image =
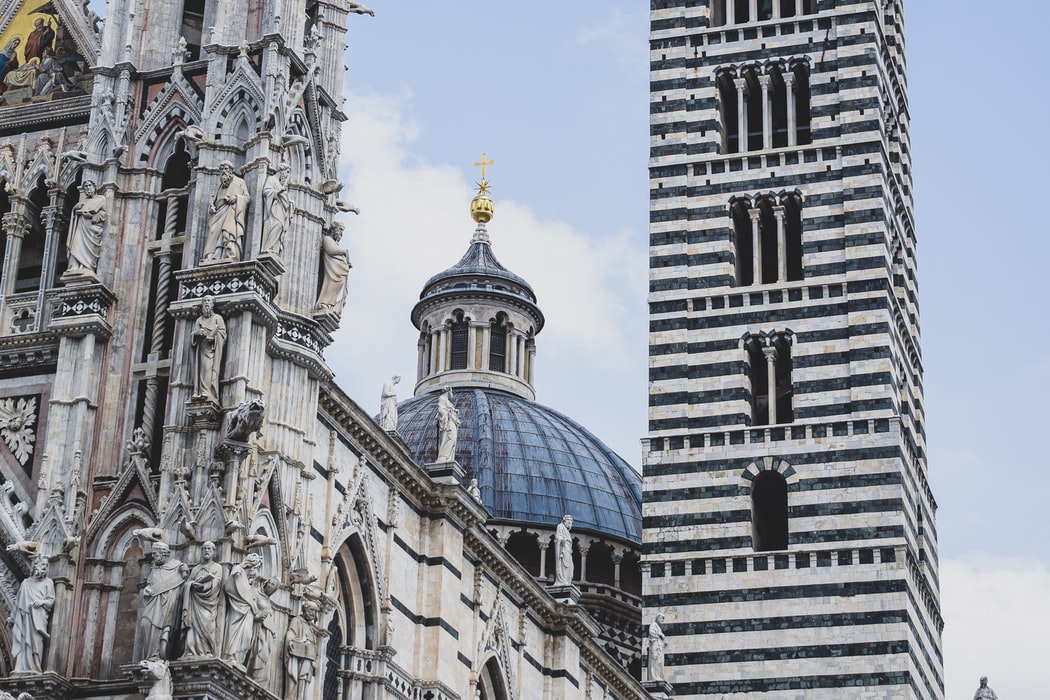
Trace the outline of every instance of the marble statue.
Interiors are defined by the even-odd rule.
[[[571,515],[565,515],[556,528],[555,539],[555,586],[566,586],[571,585],[574,573],[573,552],[573,540],[570,532],[573,524],[573,519]]]
[[[471,478],[467,491],[470,496],[480,503],[482,502],[482,496],[477,478]]]
[[[258,609],[257,593],[254,583],[262,564],[262,557],[254,552],[248,554],[242,563],[233,566],[224,581],[226,605],[225,630],[223,648],[223,658],[242,670],[246,670],[253,643],[255,615]]]
[[[315,312],[341,314],[346,300],[348,274],[351,268],[348,251],[342,248],[338,244],[342,236],[344,227],[337,222],[324,235],[322,245],[323,280],[321,289],[315,307]]]
[[[247,667],[248,674],[264,686],[268,687],[273,674],[273,652],[276,635],[275,622],[273,618],[273,607],[269,598],[279,589],[279,580],[275,578],[269,578],[262,582],[260,589],[256,594],[257,598],[257,609],[255,614],[251,650],[248,658]]]
[[[664,681],[664,652],[666,636],[662,629],[662,624],[665,618],[662,613],[657,615],[654,621],[650,623],[648,630],[648,645],[649,649],[648,660],[649,680]]]
[[[987,685],[988,681],[987,677],[983,676],[980,679],[980,684],[974,696],[974,700],[997,700],[997,694]]]
[[[451,401],[452,395],[451,388],[446,387],[442,392],[437,405],[439,438],[436,463],[455,462],[455,453],[460,419],[458,411]]]
[[[49,627],[49,617],[55,601],[55,588],[53,580],[48,577],[48,562],[46,558],[39,556],[33,560],[31,576],[22,581],[17,594],[13,611],[9,621],[12,627],[11,640],[11,653],[13,661],[13,673],[39,673],[43,671],[45,641],[50,640]]]
[[[383,385],[381,398],[380,423],[381,428],[388,432],[396,432],[398,417],[396,386],[401,379],[399,375],[395,375]]]
[[[176,620],[176,611],[182,591],[183,585],[188,575],[188,568],[186,564],[177,559],[171,558],[171,548],[164,542],[157,542],[152,547],[153,559],[147,583],[142,592],[142,607],[138,626],[142,659],[168,659],[171,639],[171,630]]]
[[[194,359],[193,398],[208,400],[216,403],[220,402],[219,385],[220,368],[227,334],[225,323],[222,317],[214,311],[214,299],[209,296],[202,299],[201,314],[194,323],[191,339],[191,345],[194,350]]]
[[[212,541],[205,541],[201,547],[201,560],[190,573],[184,587],[182,623],[186,631],[185,648],[185,655],[189,657],[217,657],[219,632],[218,625],[219,608],[223,587],[223,567],[214,560],[216,546]]]
[[[290,221],[293,209],[287,183],[290,170],[289,164],[283,162],[278,165],[276,173],[268,176],[265,181],[263,189],[265,212],[265,220],[263,226],[261,249],[261,254],[271,254],[277,257],[282,257],[284,248],[284,236]]]
[[[153,682],[145,700],[172,700],[172,681],[168,664],[166,660],[144,659],[139,663],[144,675]]]
[[[96,272],[101,250],[104,229],[107,219],[105,195],[97,192],[96,184],[90,180],[86,180],[80,185],[81,198],[73,208],[67,243],[69,261],[67,270],[62,276],[63,281],[98,281]]]
[[[224,260],[239,261],[242,256],[246,215],[250,197],[245,181],[234,174],[233,164],[225,159],[219,166],[220,184],[213,197],[209,208],[208,231],[202,262],[215,262]]]
[[[316,623],[318,615],[318,605],[307,599],[302,604],[301,616],[291,620],[285,638],[285,700],[307,700],[311,682],[315,672],[315,665],[319,656]]]

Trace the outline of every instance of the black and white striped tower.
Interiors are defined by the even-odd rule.
[[[786,698],[944,698],[935,503],[928,481],[917,292],[908,105],[901,0],[654,0],[651,5],[650,316],[649,430],[644,468],[645,625],[663,613],[667,648],[663,674],[678,697]]]

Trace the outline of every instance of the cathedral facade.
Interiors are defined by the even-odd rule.
[[[0,192],[4,253],[0,292],[0,606],[11,624],[0,628],[0,698],[389,699],[641,698],[641,480],[633,469],[573,420],[535,402],[533,362],[544,319],[530,285],[497,262],[486,230],[495,208],[482,187],[463,233],[469,249],[460,262],[426,282],[412,318],[421,335],[414,396],[398,404],[395,378],[383,389],[383,412],[374,418],[334,384],[325,356],[346,304],[350,258],[341,237],[353,207],[338,177],[344,42],[348,24],[370,21],[371,9],[343,0],[113,0],[104,24],[78,0],[2,0],[0,9]]]
[[[643,471],[645,619],[662,617],[667,651],[664,678],[680,697],[849,698],[944,698],[935,503],[927,478],[922,362],[918,312],[908,104],[901,0],[653,0],[651,13],[650,308],[650,419]]]

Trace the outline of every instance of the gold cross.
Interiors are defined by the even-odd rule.
[[[473,165],[476,167],[481,167],[481,178],[484,183],[486,176],[486,167],[490,165],[494,165],[494,160],[486,160],[488,154],[483,153],[482,157],[481,162],[475,162]]]

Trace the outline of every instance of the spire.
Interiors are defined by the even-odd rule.
[[[486,178],[486,168],[490,165],[494,165],[494,161],[487,159],[487,154],[483,154],[480,162],[475,162],[473,166],[481,168],[481,180],[477,183],[478,193],[471,202],[470,209],[472,219],[478,224],[471,241],[488,243],[489,239],[486,228],[486,223],[490,221],[494,215],[494,203],[488,195],[489,185]]]

